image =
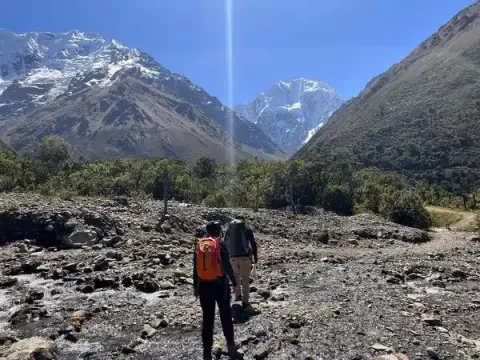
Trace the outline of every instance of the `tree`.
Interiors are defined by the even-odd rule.
[[[325,210],[334,212],[340,215],[352,215],[354,207],[354,200],[352,195],[349,190],[336,185],[333,186],[329,187],[326,190],[323,201],[323,207]]]
[[[173,192],[172,189],[177,176],[178,176],[181,171],[182,167],[180,163],[167,159],[163,159],[159,161],[157,169],[157,176],[155,180],[154,189],[154,194],[153,194],[155,198],[163,198],[164,205],[163,214],[162,218],[164,219],[168,212],[168,202],[169,198]]]
[[[430,227],[432,222],[429,214],[423,206],[421,198],[411,190],[404,191],[385,191],[382,197],[380,208],[382,215],[394,222],[402,225],[424,229]]]
[[[51,170],[55,171],[59,171],[64,169],[73,163],[73,150],[71,146],[67,141],[62,138],[58,136],[52,136],[50,137],[45,137],[42,142],[40,146],[38,155],[38,159],[48,166]]]

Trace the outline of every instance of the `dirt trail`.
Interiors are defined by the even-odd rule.
[[[475,222],[475,218],[476,214],[474,212],[460,211],[456,210],[430,206],[426,208],[433,216],[435,219],[435,215],[446,217],[451,217],[457,219],[449,223],[451,230],[456,231],[472,231],[476,226]]]

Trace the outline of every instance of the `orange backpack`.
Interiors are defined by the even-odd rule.
[[[214,280],[223,276],[221,264],[221,252],[219,240],[211,237],[207,237],[200,240],[197,245],[196,250],[196,266],[197,274],[199,279],[205,281],[210,281]]]

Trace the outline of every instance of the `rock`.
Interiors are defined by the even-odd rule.
[[[34,260],[30,261],[29,261],[22,263],[20,267],[22,272],[26,274],[33,274],[37,272],[37,268],[41,265],[41,263]]]
[[[168,281],[164,281],[162,282],[161,282],[159,286],[160,286],[160,289],[164,290],[168,290],[175,289],[175,285],[172,283]]]
[[[17,284],[18,283],[18,279],[13,277],[2,277],[4,276],[0,277],[0,288],[3,289],[8,288]]]
[[[94,285],[95,289],[104,288],[109,288],[116,289],[119,287],[119,283],[118,279],[113,278],[100,275],[99,275],[95,277],[94,281]]]
[[[129,199],[126,197],[119,196],[114,198],[113,201],[117,203],[118,205],[127,206],[129,205]]]
[[[442,324],[441,320],[439,318],[432,316],[424,316],[422,319],[427,325],[432,326],[441,326]]]
[[[389,276],[386,280],[387,283],[394,284],[398,284],[402,282],[398,277],[393,276]]]
[[[77,269],[78,264],[76,263],[70,263],[68,264],[64,266],[63,265],[63,269],[72,273],[78,272],[78,267]]]
[[[93,293],[95,290],[94,286],[90,285],[88,285],[84,286],[81,290],[81,292],[86,294]]]
[[[63,293],[63,290],[59,289],[55,288],[57,289],[52,289],[51,292],[50,292],[52,296],[58,295]]]
[[[100,257],[94,260],[93,270],[96,271],[104,271],[108,269],[110,265],[108,259],[107,259],[103,257]]]
[[[31,338],[23,339],[11,345],[9,349],[2,353],[3,357],[7,360],[29,360],[33,359],[44,360],[52,360],[57,359],[57,350],[53,342],[40,337],[33,337]]]
[[[262,297],[266,300],[271,296],[271,291],[267,289],[259,289],[257,292],[258,295]]]
[[[146,232],[149,232],[153,230],[153,226],[152,226],[148,224],[142,224],[141,227],[142,230]]]
[[[465,278],[469,275],[466,272],[460,269],[453,269],[452,272],[452,276],[456,278]]]
[[[169,292],[167,291],[160,291],[157,296],[159,298],[164,299],[162,298],[167,298],[171,296]]]
[[[347,240],[349,244],[354,245],[358,245],[359,243],[357,239],[353,238]]]
[[[429,358],[435,360],[440,360],[440,356],[437,351],[433,348],[430,347],[426,349],[426,353],[427,352]]]
[[[134,283],[136,288],[140,291],[147,293],[153,293],[159,290],[160,288],[158,284],[154,281],[150,279],[147,279],[143,281],[137,281]]]
[[[106,252],[105,256],[110,259],[114,259],[118,261],[121,261],[123,258],[123,254],[121,252],[117,251],[109,250],[111,251],[107,251],[107,254]]]
[[[67,315],[66,322],[70,325],[81,325],[85,322],[87,315],[85,311],[83,310],[77,310],[79,311],[75,311]]]
[[[131,276],[125,276],[122,280],[122,285],[126,287],[129,287],[133,285],[133,280]]]
[[[36,301],[43,299],[44,295],[44,292],[39,290],[33,289],[28,292],[26,298],[26,303],[31,304],[32,304]]]
[[[398,360],[397,356],[390,354],[386,355],[384,355],[378,356],[373,358],[373,360]]]
[[[129,355],[136,353],[136,350],[128,345],[129,346],[123,346],[121,350],[122,354]]]
[[[102,240],[102,244],[106,246],[107,247],[114,247],[124,242],[123,236],[117,235],[107,239],[107,238]]]
[[[31,308],[27,305],[21,305],[13,307],[9,310],[8,317],[8,321],[13,325],[17,324],[28,319],[31,313]]]
[[[261,360],[266,359],[273,350],[271,347],[262,347],[254,351],[253,356],[255,360]]]
[[[480,340],[475,340],[467,338],[461,335],[458,335],[457,337],[457,341],[463,344],[469,345],[470,346],[475,347],[480,349]]]
[[[480,234],[476,234],[472,235],[468,237],[467,238],[468,241],[475,242],[480,242]]]
[[[380,351],[386,351],[390,348],[386,346],[378,343],[376,343],[371,346],[371,347],[373,350]]]
[[[36,268],[36,272],[41,273],[48,273],[50,270],[50,266],[46,264],[42,265],[41,265]]]
[[[438,326],[435,328],[441,333],[449,333],[449,332],[446,328]]]
[[[149,325],[155,329],[159,328],[161,323],[161,319],[156,318],[154,319],[153,319],[149,321]]]
[[[83,246],[92,246],[98,242],[98,236],[96,232],[92,230],[80,230],[74,232],[70,235],[62,240],[62,245],[68,248],[80,248]]]
[[[81,338],[82,337],[80,333],[73,332],[69,332],[71,333],[65,334],[64,339],[71,342],[75,343],[79,341]]]
[[[21,253],[29,253],[29,252],[28,248],[26,244],[20,244],[18,247],[18,251]]]
[[[317,233],[313,234],[313,239],[318,242],[325,244],[328,244],[329,239],[329,235],[328,231],[324,230]]]
[[[148,339],[154,336],[157,331],[153,327],[148,324],[145,324],[142,331],[141,336],[142,338],[147,339]]]

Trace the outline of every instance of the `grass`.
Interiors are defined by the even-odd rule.
[[[428,206],[430,207],[425,207],[430,214],[433,222],[433,227],[444,228],[448,225],[450,226],[452,230],[463,231],[475,231],[476,225],[476,217],[474,212],[462,211],[444,208],[436,207],[432,207]]]

